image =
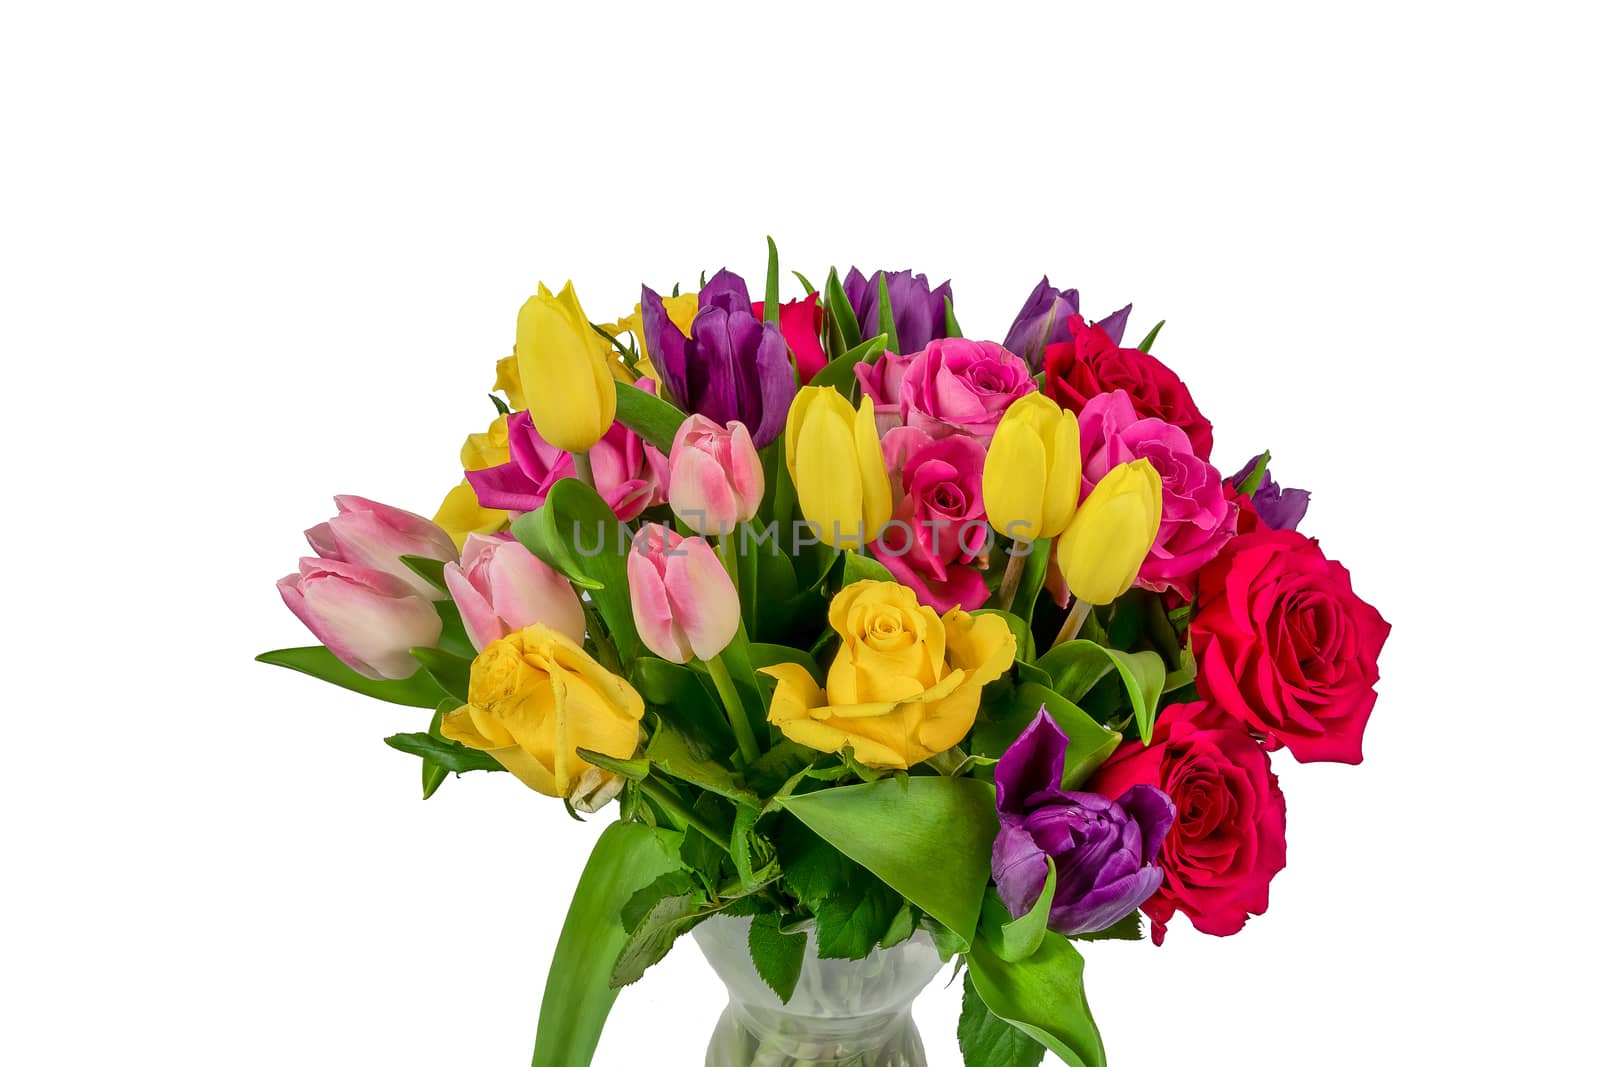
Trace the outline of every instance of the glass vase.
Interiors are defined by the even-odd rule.
[[[923,931],[890,949],[877,949],[864,960],[820,959],[813,934],[808,932],[804,962],[793,996],[785,1005],[756,972],[748,950],[749,917],[718,917],[698,925],[693,932],[699,947],[729,992],[729,1004],[719,1020],[706,1055],[705,1067],[926,1067],[925,1052],[911,1012],[912,1003],[943,967],[932,940]]]

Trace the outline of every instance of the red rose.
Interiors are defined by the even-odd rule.
[[[1346,568],[1324,556],[1316,541],[1296,532],[1264,529],[1234,538],[1199,574],[1197,603],[1191,626],[1199,693],[1265,736],[1270,749],[1285,745],[1299,761],[1362,762],[1361,737],[1376,700],[1377,658],[1391,628],[1375,609],[1354,595]]]
[[[781,304],[779,310],[779,329],[794,358],[802,385],[827,364],[828,359],[820,340],[820,332],[824,322],[819,293],[813,293],[804,298]],[[758,301],[753,303],[753,314],[758,320],[764,317],[764,302]]]
[[[1261,524],[1252,499],[1239,493],[1231,480],[1225,479],[1223,483],[1223,491],[1225,499],[1239,506],[1236,535],[1242,535],[1255,532]]]
[[[1104,796],[1118,796],[1135,784],[1153,785],[1165,792],[1175,804],[1176,819],[1155,860],[1165,873],[1161,888],[1141,906],[1152,922],[1152,940],[1160,946],[1174,912],[1183,911],[1198,931],[1222,937],[1239,932],[1249,916],[1267,910],[1269,881],[1286,865],[1285,802],[1265,750],[1238,722],[1206,702],[1168,706],[1159,713],[1149,747],[1135,741],[1122,744],[1098,772],[1088,788]]]
[[[1074,315],[1068,321],[1071,340],[1045,347],[1045,392],[1053,401],[1077,414],[1092,396],[1121,389],[1129,395],[1137,415],[1161,419],[1182,429],[1191,441],[1196,456],[1209,461],[1213,445],[1212,424],[1198,411],[1188,390],[1180,378],[1156,358],[1135,348],[1120,348],[1099,325],[1088,325],[1081,316]]]

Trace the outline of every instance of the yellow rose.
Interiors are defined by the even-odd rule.
[[[557,295],[541,284],[538,293],[525,303],[518,314],[515,351],[518,377],[533,422],[542,439],[568,452],[587,452],[609,430],[615,419],[616,388],[609,364],[614,362],[615,348],[592,328],[569,281]],[[529,394],[526,384],[537,382],[538,388]]]
[[[830,603],[829,621],[843,641],[827,674],[826,692],[818,686],[808,671],[797,664],[778,664],[762,669],[778,681],[767,718],[791,740],[822,752],[838,752],[849,746],[857,760],[868,766],[903,769],[956,746],[974,724],[983,686],[999,677],[1014,661],[1017,641],[1007,625],[996,615],[975,616],[956,608],[941,616],[918,602],[913,591],[896,583],[863,580],[842,589]]]
[[[522,382],[515,354],[501,358],[496,364],[496,378],[493,389],[504,393],[512,410],[520,410],[526,408],[526,402],[522,389]]]
[[[442,736],[488,753],[531,788],[543,794],[559,797],[589,796],[604,788],[597,783],[608,776],[577,756],[578,747],[618,758],[632,758],[638,745],[644,705],[640,696],[627,681],[605,669],[574,641],[544,624],[535,624],[487,645],[472,663],[467,705],[441,719]]]

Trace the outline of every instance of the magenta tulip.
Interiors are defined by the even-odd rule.
[[[474,647],[480,651],[488,644],[535,623],[543,623],[582,644],[586,629],[582,603],[568,581],[509,535],[486,536],[469,533],[464,545],[460,563],[447,563],[443,573],[449,593],[459,609],[465,629]]]
[[[446,594],[412,570],[399,557],[407,555],[442,561],[453,561],[458,557],[453,541],[443,529],[422,516],[353,495],[335,496],[338,514],[330,520],[306,531],[307,540],[319,557],[389,574],[418,594],[431,600],[443,600]]]
[[[708,542],[699,537],[684,538],[661,524],[647,524],[634,540],[626,565],[635,622],[644,645],[664,659],[681,664],[695,658],[708,661],[722,652],[737,634],[740,618],[738,596],[732,582]]]
[[[749,521],[756,513],[765,490],[764,474],[760,459],[746,426],[735,420],[725,428],[705,416],[696,414],[685,420],[676,433],[670,455],[669,502],[676,516],[697,533],[725,535],[738,523]]]
[[[277,586],[287,606],[335,656],[356,672],[373,679],[399,679],[411,676],[419,666],[408,650],[435,645],[441,634],[442,622],[431,602],[416,594],[408,584],[391,574],[336,559],[301,558],[298,572],[281,579]]]

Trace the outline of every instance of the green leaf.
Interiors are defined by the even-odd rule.
[[[944,299],[944,312],[945,336],[949,338],[961,338],[963,335],[953,309],[953,301],[947,295]]]
[[[511,410],[509,406],[501,397],[492,392],[488,395],[491,400],[496,410],[499,415],[507,415],[511,414]]]
[[[551,964],[538,1020],[538,1032],[531,1067],[586,1067],[590,1064],[617,991],[609,985],[614,963],[629,939],[620,919],[623,906],[641,889],[665,873],[679,868],[680,835],[635,823],[612,823],[600,836],[577,885]]]
[[[853,872],[858,872],[858,867],[802,823],[786,820],[778,833],[777,841],[784,882],[803,905],[814,912],[824,901],[845,891]]]
[[[743,774],[750,787],[763,797],[771,796],[789,780],[818,758],[816,751],[784,739],[748,766]]]
[[[808,385],[834,388],[848,399],[854,398],[859,385],[853,368],[859,363],[872,364],[886,349],[887,341],[883,336],[874,336],[852,347],[831,361],[813,376]]]
[[[816,288],[812,284],[804,274],[797,270],[791,271],[794,276],[802,285],[807,298],[817,292]]]
[[[935,776],[835,788],[782,798],[781,805],[846,856],[868,869],[895,891],[970,942],[976,929],[984,891],[990,877],[990,854],[998,826],[992,785],[973,779]]]
[[[725,757],[736,748],[733,734],[709,680],[704,674],[689,667],[648,656],[640,656],[632,665],[627,675],[644,700],[699,750],[709,757]]]
[[[1041,707],[1053,718],[1069,739],[1065,760],[1063,788],[1079,788],[1122,742],[1121,734],[1103,726],[1075,703],[1048,687],[1034,682],[1024,682],[1008,692],[998,685],[985,690],[981,716],[975,727],[972,739],[975,754],[997,758],[1005,752],[1035,718]]]
[[[687,415],[666,400],[628,383],[616,382],[616,419],[665,454],[669,453],[677,431]]]
[[[958,955],[967,952],[970,947],[970,941],[964,939],[947,927],[928,916],[924,916],[921,925],[923,929],[929,933],[942,960],[946,962]]]
[[[1053,858],[1047,857],[1047,878],[1041,893],[1030,910],[1022,916],[1013,918],[993,890],[986,893],[982,931],[995,953],[1008,962],[1015,962],[1028,958],[1038,950],[1047,931],[1047,924],[1057,885],[1057,873]]]
[[[467,702],[471,667],[471,661],[436,648],[414,648],[409,652],[442,690],[456,701],[456,706]]]
[[[1258,458],[1250,473],[1246,477],[1235,489],[1239,495],[1247,497],[1252,496],[1260,487],[1266,476],[1271,457],[1270,450],[1264,450]]]
[[[878,275],[879,304],[878,309],[878,333],[887,338],[887,350],[900,354],[900,347],[892,310],[886,272],[880,271]]]
[[[623,908],[623,923],[628,931],[628,937],[618,955],[610,977],[611,989],[619,989],[638,980],[648,968],[665,957],[678,937],[687,932],[710,913],[706,908],[706,898],[693,878],[680,870],[664,874],[634,894]]]
[[[1134,911],[1109,927],[1100,931],[1077,935],[1073,935],[1072,940],[1080,941],[1125,940],[1135,941],[1143,939],[1144,935],[1142,920],[1139,911]]]
[[[964,990],[957,1036],[966,1067],[1040,1067],[1045,1051],[1044,1047],[1021,1030],[996,1016],[990,1011],[974,988],[972,976],[968,973],[964,977]]]
[[[895,582],[894,577],[886,567],[870,555],[851,550],[845,550],[844,555],[842,586],[848,586],[858,581],[866,580],[885,582]]]
[[[423,755],[421,765],[423,793],[423,800],[430,799],[446,779],[449,773],[448,769],[430,757]],[[442,719],[448,710],[454,710],[454,700],[439,705],[430,721],[427,735],[443,740],[439,730]]]
[[[1093,641],[1081,639],[1062,643],[1038,658],[1035,665],[1050,673],[1056,691],[1069,700],[1078,701],[1109,671],[1114,669],[1120,677],[1142,739],[1148,744],[1159,699],[1165,683],[1167,671],[1160,653],[1152,651],[1132,653],[1106,648]]]
[[[775,644],[751,643],[749,647],[750,660],[753,666],[758,669],[780,663],[795,663],[805,668],[820,684],[824,679],[815,660],[804,650],[785,645]]]
[[[862,343],[861,329],[847,296],[844,291],[836,268],[831,268],[825,284],[823,303],[826,310],[831,332],[835,332],[840,351],[847,351]]]
[[[449,772],[462,773],[473,771],[503,771],[502,765],[486,752],[473,749],[454,741],[434,736],[428,733],[403,733],[385,737],[385,743],[399,751],[425,758]]]
[[[1038,951],[1023,961],[1007,962],[998,955],[981,939],[975,942],[966,957],[972,987],[989,1011],[1058,1055],[1070,1067],[1106,1067],[1104,1046],[1087,1004],[1082,978],[1083,959],[1070,942],[1052,931],[1044,936]]]
[[[760,808],[741,806],[736,809],[733,827],[730,837],[730,855],[742,886],[748,888],[764,884],[777,876],[778,868],[776,851],[771,841],[755,831],[755,825],[762,815]]]
[[[780,917],[774,912],[763,912],[753,917],[748,940],[751,958],[757,972],[784,1004],[790,1000],[801,973],[805,956],[806,936],[799,933],[785,933],[780,929]]]
[[[901,906],[880,941],[881,947],[890,948],[907,940],[916,932],[916,920],[914,908],[907,902],[902,900]]]
[[[640,645],[632,611],[626,575],[626,561],[631,535],[596,491],[576,478],[563,478],[551,488],[542,506],[513,520],[511,530],[518,540],[537,556],[585,590],[599,612],[624,663],[628,663],[637,655]]]
[[[889,932],[901,904],[898,898],[874,879],[861,879],[848,886],[844,892],[824,900],[815,911],[817,920],[816,935],[818,957],[825,959],[864,959]]]
[[[1161,320],[1154,326],[1137,347],[1139,351],[1148,354],[1153,344],[1164,325],[1166,320]]]
[[[256,661],[287,668],[364,695],[397,704],[415,707],[434,708],[449,697],[426,672],[420,669],[409,678],[402,680],[374,680],[361,675],[341,662],[323,645],[270,650],[255,657]]]
[[[689,740],[664,721],[647,745],[644,753],[654,770],[741,804],[759,807],[759,799],[745,787],[736,782],[732,774],[722,763],[703,757],[696,753]]]
[[[410,555],[400,555],[400,560],[412,571],[422,577],[437,589],[441,591],[448,591],[443,575],[445,565],[443,561],[425,557]]]
[[[642,781],[647,777],[652,766],[650,760],[642,758],[621,759],[578,746],[575,750],[579,757],[596,767],[635,782]]]
[[[763,317],[766,322],[779,323],[779,258],[774,240],[767,236],[768,256]]]

